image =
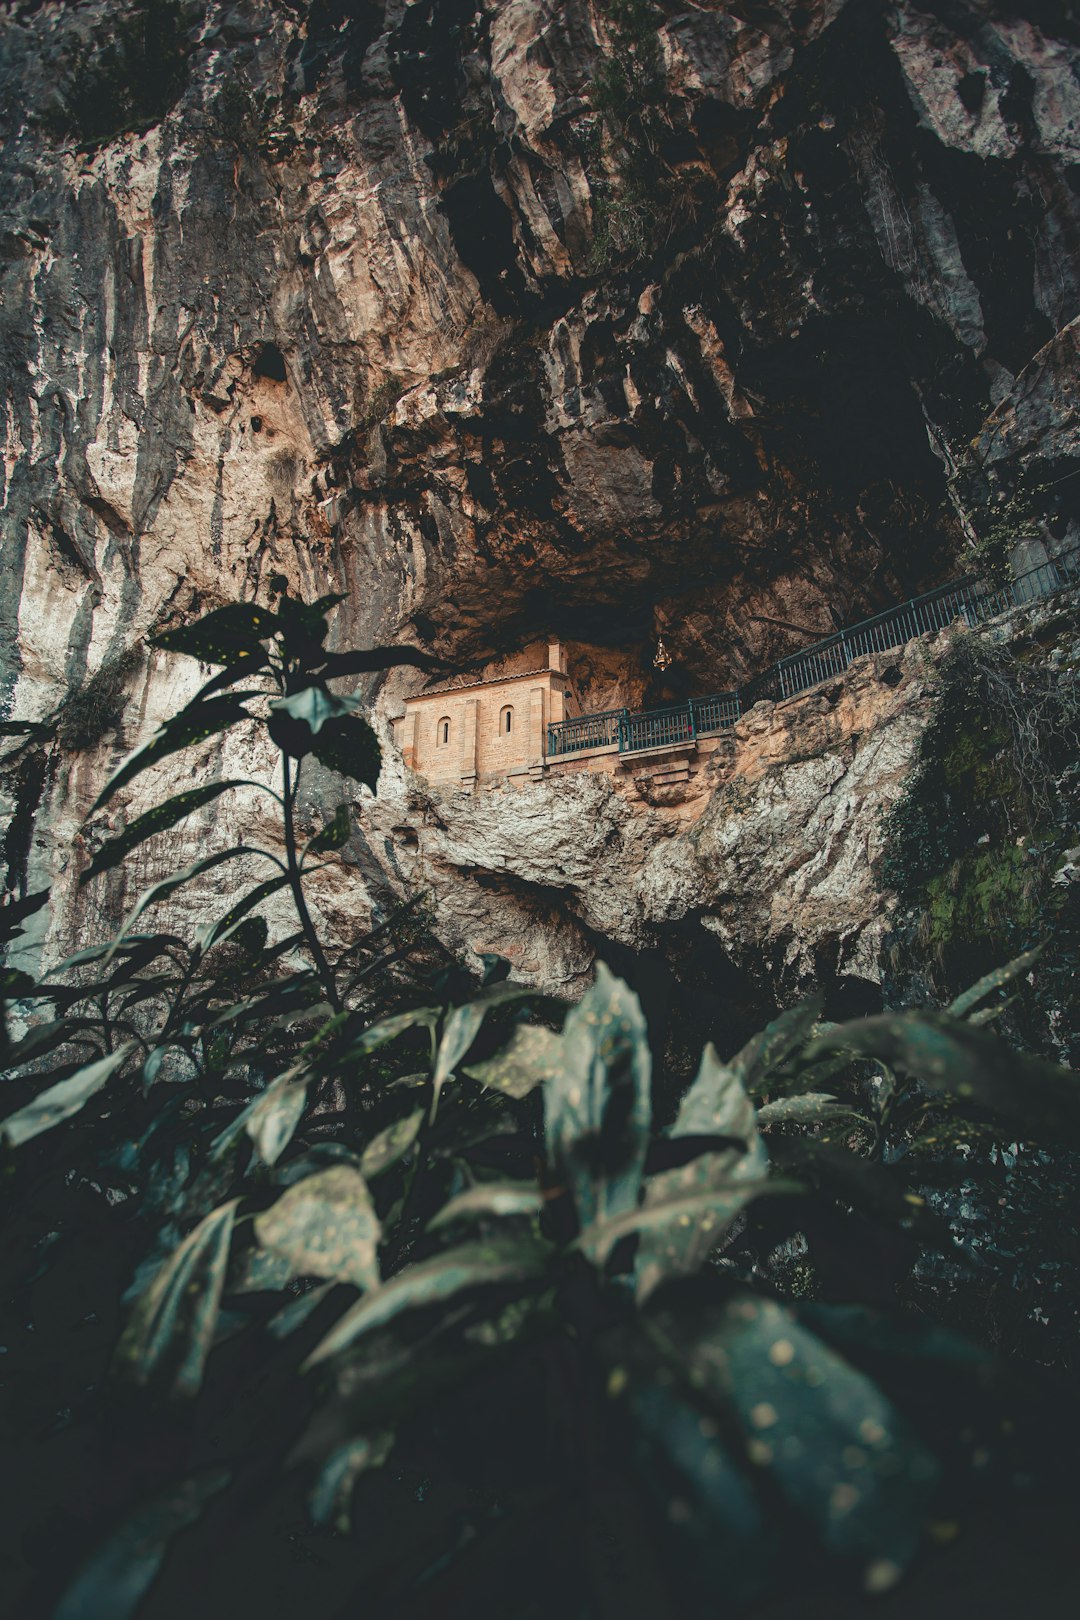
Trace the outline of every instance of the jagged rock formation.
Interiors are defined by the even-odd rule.
[[[408,637],[472,669],[549,632],[562,637],[587,706],[650,702],[739,680],[794,644],[950,574],[978,506],[1034,468],[1041,516],[1061,538],[1076,509],[1075,321],[1080,307],[1080,33],[1067,4],[952,0],[658,5],[622,8],[598,0],[318,0],[136,1],[128,8],[55,3],[6,8],[1,89],[5,226],[0,351],[4,388],[2,655],[6,712],[37,719],[104,674],[98,732],[70,726],[50,755],[9,785],[11,879],[60,872],[50,949],[87,935],[123,895],[75,899],[76,827],[114,760],[187,690],[174,664],[141,651],[147,632],[208,605],[256,593],[274,569],[305,591],[350,590],[335,632],[342,645]],[[599,935],[639,946],[639,926],[702,912],[733,960],[761,945],[802,972],[815,954],[815,905],[830,881],[851,909],[837,971],[869,974],[875,904],[862,823],[832,808],[863,792],[826,728],[812,764],[761,775],[733,846],[720,790],[693,833],[655,841],[653,812],[579,784],[547,822],[564,845],[578,810],[611,835],[636,875],[628,891],[607,882],[602,845],[576,840],[586,927],[545,942],[537,972],[567,984],[584,971]],[[499,878],[506,799],[460,805],[436,849],[418,808],[407,833],[429,857],[452,942],[509,938],[523,900]],[[900,771],[919,701],[892,697],[855,757],[881,783]],[[362,921],[388,880],[359,838],[335,903],[342,927]],[[661,624],[678,657],[664,687],[651,678],[646,644]],[[547,833],[517,877],[550,888],[555,852]],[[773,895],[798,896],[796,939],[768,921]],[[752,869],[760,892],[742,907],[718,903]],[[519,843],[541,837],[519,798]],[[338,786],[312,780],[315,797],[332,804]]]

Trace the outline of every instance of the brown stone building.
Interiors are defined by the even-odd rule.
[[[570,678],[563,666],[561,645],[554,641],[548,643],[546,660],[540,667],[421,692],[406,699],[404,716],[395,721],[395,738],[407,766],[433,781],[451,783],[469,788],[485,780],[540,776],[544,768],[548,724],[579,715],[580,707]]]

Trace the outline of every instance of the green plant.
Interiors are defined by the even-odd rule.
[[[980,635],[960,637],[941,668],[939,693],[904,790],[883,821],[882,879],[896,894],[899,904],[893,927],[893,968],[902,974],[906,961],[928,976],[945,998],[997,961],[1046,940],[1036,996],[1027,993],[1025,1001],[1043,1000],[1042,1013],[1020,1026],[1028,1043],[1045,1045],[1052,1024],[1059,1051],[1069,1038],[1069,987],[1076,933],[1075,904],[1067,889],[1052,882],[1064,850],[1075,842],[1078,810],[1075,761],[1080,742],[1080,716],[1072,670],[1035,649],[1013,647]]]
[[[699,1613],[719,1584],[735,1605],[828,1556],[871,1591],[891,1585],[918,1551],[923,1525],[997,1422],[973,1376],[986,1357],[933,1325],[869,1308],[882,1292],[876,1233],[910,1256],[943,1241],[920,1187],[968,1140],[1003,1130],[1051,1140],[1080,1141],[1076,1077],[1011,1051],[978,1024],[1031,961],[1016,962],[975,986],[948,1011],[821,1025],[819,1000],[787,1011],[725,1064],[710,1046],[668,1130],[651,1125],[652,1051],[637,998],[601,966],[593,989],[568,1013],[497,974],[467,989],[442,973],[375,1010],[369,987],[401,963],[401,918],[392,918],[335,962],[317,937],[302,889],[310,871],[349,840],[347,808],[301,849],[294,816],[300,762],[310,755],[375,784],[379,755],[367,724],[326,682],[421,656],[402,648],[330,655],[323,646],[332,597],[305,608],[276,585],[276,607],[239,604],[158,638],[161,646],[222,666],[197,697],[115,773],[102,804],[150,765],[233,724],[264,726],[280,751],[281,791],[259,784],[280,809],[283,851],[220,850],[147,890],[113,939],[85,949],[39,982],[8,970],[5,992],[31,1020],[3,1058],[11,1103],[0,1127],[10,1273],[5,1280],[34,1328],[46,1296],[92,1303],[97,1349],[113,1372],[88,1392],[85,1336],[50,1346],[15,1331],[8,1347],[25,1365],[20,1422],[60,1409],[81,1435],[80,1456],[109,1456],[109,1485],[91,1534],[43,1572],[60,1616],[181,1612],[242,1586],[252,1613],[270,1600],[283,1514],[294,1523],[305,1500],[314,1528],[293,1533],[311,1550],[347,1536],[350,1583],[369,1613],[452,1613],[464,1590],[476,1611],[543,1613],[569,1588],[585,1612],[613,1606],[627,1578],[684,1613]],[[143,930],[151,909],[207,870],[253,854],[271,870],[190,940]],[[232,784],[211,783],[165,801],[98,846],[89,880]],[[278,892],[291,896],[299,928],[272,945],[258,907]],[[341,1612],[314,1568],[301,1598],[305,1614]],[[0,919],[11,938],[48,896],[11,901]],[[768,1256],[797,1252],[784,1299]],[[534,1575],[526,1594],[507,1588],[523,1558]],[[182,1531],[186,1558],[165,1560]],[[829,1283],[844,1260],[846,1292]]]

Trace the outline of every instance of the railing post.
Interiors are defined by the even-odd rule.
[[[691,699],[688,704],[690,727],[690,741],[696,741],[697,735],[696,718],[693,700]]]

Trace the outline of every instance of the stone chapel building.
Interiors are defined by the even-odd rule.
[[[430,780],[470,788],[488,779],[540,778],[544,771],[548,725],[580,715],[580,706],[570,677],[563,666],[562,644],[553,640],[547,644],[546,662],[525,671],[434,688],[406,698],[404,715],[395,721],[395,739],[407,766]]]

